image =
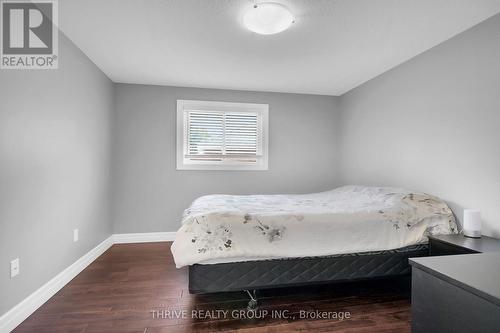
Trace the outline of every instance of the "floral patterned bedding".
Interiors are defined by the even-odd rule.
[[[358,186],[345,186],[326,192],[301,195],[250,195],[246,196],[212,195],[202,197],[194,201],[184,213],[182,225],[171,248],[177,267],[195,264],[208,264],[293,257],[306,257],[372,251],[389,250],[427,242],[427,235],[458,233],[453,214],[447,204],[437,197],[402,189]]]

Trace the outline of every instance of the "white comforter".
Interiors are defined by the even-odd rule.
[[[171,248],[177,268],[197,263],[206,264],[291,257],[319,256],[370,251],[389,250],[426,242],[427,235],[456,233],[457,229],[454,217],[449,207],[441,199],[422,193],[417,193],[402,189],[354,186],[346,186],[326,192],[302,195],[255,195],[245,196],[211,195],[198,198],[184,213],[182,225]]]

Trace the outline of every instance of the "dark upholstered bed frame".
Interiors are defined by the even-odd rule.
[[[349,281],[377,278],[406,275],[410,273],[408,258],[428,256],[428,244],[422,244],[402,248],[394,250],[337,255],[322,257],[311,257],[240,262],[202,265],[198,264],[189,266],[189,292],[195,294],[263,289]]]

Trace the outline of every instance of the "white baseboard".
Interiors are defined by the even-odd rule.
[[[34,312],[49,299],[61,289],[70,281],[84,269],[95,260],[109,248],[113,245],[112,235],[110,236],[71,265],[61,272],[22,301],[6,313],[0,317],[0,333],[9,332],[15,328]]]
[[[11,331],[21,323],[76,276],[114,244],[153,242],[174,241],[176,232],[155,232],[152,233],[113,234],[60,273],[10,310],[0,317],[0,333],[7,333]]]
[[[113,237],[114,244],[136,243],[153,242],[157,242],[174,241],[176,232],[154,232],[152,233],[134,233],[118,234],[114,234]]]

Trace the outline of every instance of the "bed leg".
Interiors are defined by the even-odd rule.
[[[251,311],[256,310],[258,304],[257,295],[257,291],[255,290],[249,291],[251,290],[245,290],[250,298],[249,303],[248,301],[247,309]]]

